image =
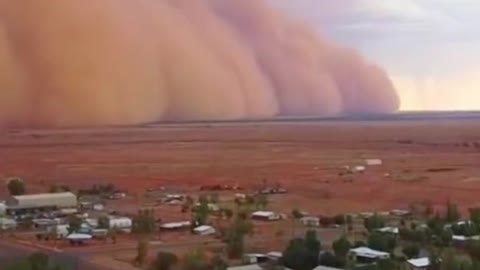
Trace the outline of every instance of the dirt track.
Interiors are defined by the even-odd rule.
[[[283,123],[167,125],[137,128],[118,128],[90,130],[36,131],[11,131],[0,134],[0,177],[20,176],[27,180],[31,190],[44,190],[52,183],[66,183],[73,186],[84,186],[102,182],[110,182],[132,191],[163,185],[174,185],[193,189],[204,183],[222,182],[237,183],[246,186],[256,186],[264,179],[271,183],[280,182],[291,190],[290,194],[280,200],[276,207],[280,208],[297,206],[313,212],[363,211],[396,207],[407,207],[409,202],[429,200],[442,205],[448,198],[466,207],[480,205],[477,199],[480,189],[480,121],[472,120],[413,120],[409,121],[337,122],[293,122]],[[384,160],[384,166],[369,168],[365,174],[352,177],[353,182],[346,182],[339,174],[343,165],[359,165],[367,158],[380,158]],[[448,169],[443,172],[428,172],[427,169]]]

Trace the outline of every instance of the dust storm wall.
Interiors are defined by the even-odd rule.
[[[118,125],[128,125],[167,120],[221,120],[266,118],[281,115],[315,115],[326,116],[342,114],[394,112],[399,108],[399,99],[387,74],[379,67],[367,62],[354,50],[340,47],[323,38],[311,28],[270,7],[265,0],[87,0],[51,0],[47,1],[29,0],[16,1],[0,0],[0,127],[64,127]]]

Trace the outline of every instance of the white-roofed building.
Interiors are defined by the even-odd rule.
[[[301,218],[300,219],[300,223],[304,225],[304,226],[311,227],[319,227],[320,225],[320,217],[314,216],[305,216]]]
[[[178,230],[188,228],[190,228],[191,224],[191,222],[189,221],[186,221],[182,222],[175,222],[167,223],[160,225],[160,229],[165,230]]]
[[[118,217],[110,216],[109,219],[109,228],[115,228],[124,232],[128,232],[127,233],[131,232],[133,224],[133,220],[131,218],[127,217]]]
[[[278,214],[274,212],[268,211],[257,211],[253,213],[252,212],[251,218],[256,220],[271,221],[276,221],[281,219],[281,216]]]
[[[257,264],[249,264],[251,265],[236,266],[228,267],[227,270],[264,270],[266,269]],[[283,269],[286,270],[292,270],[292,269],[284,267]]]
[[[211,226],[206,225],[202,225],[202,226],[197,227],[193,230],[195,234],[204,236],[211,235],[215,234],[216,232],[215,228],[214,228]]]
[[[352,254],[357,262],[368,263],[376,262],[376,261],[390,258],[390,254],[386,252],[374,250],[367,247],[359,247],[350,250],[350,254]]]
[[[53,193],[37,194],[29,195],[11,196],[6,200],[7,210],[8,214],[19,214],[31,212],[35,212],[50,211],[66,209],[76,209],[78,204],[76,195],[70,192],[64,192],[62,193]]]
[[[343,269],[328,267],[329,266],[325,266],[319,265],[321,266],[318,266],[312,270],[343,270]]]
[[[423,258],[420,258],[408,260],[407,263],[408,263],[411,270],[426,270],[430,265],[430,259],[427,257]]]
[[[400,231],[399,228],[395,227],[385,227],[377,229],[376,230],[377,232],[389,234],[398,235]]]

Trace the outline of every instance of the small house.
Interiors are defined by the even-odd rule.
[[[265,254],[257,253],[249,253],[243,255],[243,263],[248,264],[261,264],[270,261],[269,257]]]
[[[14,219],[2,217],[1,219],[0,217],[0,229],[3,230],[12,230],[16,229],[17,225],[17,223]]]
[[[402,217],[407,216],[411,214],[409,210],[394,209],[390,211],[390,214],[394,216]]]
[[[110,218],[109,216],[109,228],[115,228],[121,231],[125,232],[130,233],[132,229],[133,223],[132,219],[127,217],[115,217],[111,216]]]
[[[193,232],[198,235],[206,236],[208,235],[212,235],[216,233],[216,229],[211,226],[205,225],[204,225],[194,228]]]
[[[389,259],[390,258],[390,254],[386,252],[374,250],[367,247],[359,247],[350,250],[350,254],[352,255],[356,262],[361,263],[373,263],[379,260]]]
[[[177,222],[167,223],[160,225],[160,229],[163,230],[171,231],[187,229],[191,227],[191,222],[189,221],[185,221],[183,222]]]
[[[382,228],[376,229],[377,232],[388,234],[394,235],[398,235],[400,231],[399,228],[395,227],[384,227]]]
[[[366,165],[369,166],[379,166],[383,164],[383,161],[380,159],[366,159],[365,162]]]
[[[427,270],[430,265],[430,259],[427,257],[423,258],[412,259],[407,261],[410,270]]]
[[[301,218],[300,219],[300,223],[304,225],[304,226],[311,227],[319,227],[320,225],[320,217],[314,216],[305,216]]]
[[[278,214],[274,212],[268,211],[257,211],[253,213],[252,212],[251,218],[255,220],[266,221],[277,221],[281,219],[281,215]]]

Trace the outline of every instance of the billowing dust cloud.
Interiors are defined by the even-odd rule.
[[[280,115],[317,115],[324,116],[359,113],[379,113],[397,111],[399,100],[390,80],[382,69],[367,62],[355,51],[337,46],[325,40],[309,27],[270,7],[264,0],[45,0],[0,0],[0,127],[64,127],[138,124],[166,120],[222,120],[266,118]]]

